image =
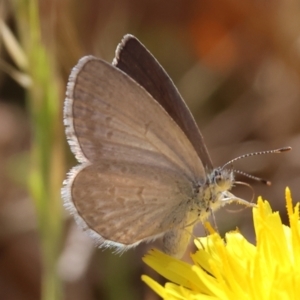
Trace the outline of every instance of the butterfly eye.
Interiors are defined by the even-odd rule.
[[[219,185],[221,185],[223,182],[224,181],[222,175],[217,175],[215,178],[215,183]]]

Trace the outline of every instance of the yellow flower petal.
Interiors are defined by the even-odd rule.
[[[192,272],[191,267],[189,264],[173,258],[155,249],[149,251],[148,255],[146,255],[143,259],[144,262],[156,271],[167,279],[179,285],[185,286],[189,288],[191,287],[191,282],[197,281],[196,275]]]
[[[163,298],[165,298],[166,294],[165,288],[163,287],[158,283],[151,278],[145,275],[142,275],[141,279],[159,295]]]

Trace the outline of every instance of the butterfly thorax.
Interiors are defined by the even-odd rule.
[[[227,203],[231,195],[229,191],[232,187],[234,183],[234,175],[232,170],[217,168],[207,175],[206,182],[198,186],[197,195],[195,199],[192,207],[191,212],[194,216],[203,221],[208,218],[211,212],[216,210]]]

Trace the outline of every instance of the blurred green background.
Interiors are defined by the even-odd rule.
[[[171,76],[194,115],[203,134],[216,167],[241,154],[292,145],[293,151],[285,154],[253,157],[237,162],[236,168],[273,181],[271,187],[247,180],[254,187],[256,194],[269,200],[274,210],[282,210],[282,218],[286,222],[284,189],[287,185],[291,188],[295,201],[299,200],[300,99],[300,7],[297,1],[209,0],[178,0],[170,1],[148,0],[88,0],[1,0],[0,5],[0,300],[55,299],[89,300],[98,299],[159,299],[140,281],[140,275],[146,273],[162,281],[141,262],[141,258],[152,245],[143,245],[120,256],[94,248],[90,239],[81,232],[61,206],[60,190],[66,171],[76,163],[65,141],[62,113],[66,82],[71,69],[82,55],[92,54],[112,62],[115,49],[124,34],[132,33],[150,50]],[[250,208],[234,213],[225,210],[216,214],[219,230],[223,232],[238,227],[254,243]],[[236,188],[233,193],[250,200],[253,194],[246,188]],[[204,234],[201,226],[196,229],[196,234]]]

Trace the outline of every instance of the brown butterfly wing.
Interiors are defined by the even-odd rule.
[[[144,240],[151,240],[172,229],[178,228],[184,221],[194,195],[193,184],[174,172],[164,168],[116,161],[103,161],[71,171],[67,186],[70,191],[70,196],[72,200],[68,202],[66,206],[75,216],[81,227],[89,231],[99,244],[110,245],[122,244],[125,248],[135,245]]]
[[[116,67],[122,70],[148,91],[154,99],[158,101],[184,132],[194,147],[203,164],[207,170],[212,170],[213,166],[202,136],[192,115],[171,79],[159,63],[147,49],[143,45],[138,39],[131,35],[126,35],[116,50],[116,57],[113,62]]]

